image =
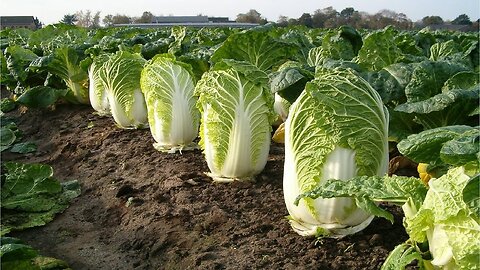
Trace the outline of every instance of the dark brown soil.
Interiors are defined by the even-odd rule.
[[[271,153],[264,172],[252,183],[215,184],[203,173],[209,170],[200,151],[172,154],[160,153],[152,147],[154,141],[148,130],[123,130],[116,127],[112,119],[99,117],[88,107],[60,105],[54,110],[28,110],[20,116],[18,112],[12,114],[18,116],[17,124],[24,133],[24,141],[34,141],[38,146],[38,152],[26,155],[15,154],[5,151],[2,155],[2,161],[13,160],[31,163],[44,163],[53,166],[56,178],[64,180],[78,179],[82,186],[82,193],[63,214],[47,225],[12,234],[38,249],[42,255],[55,257],[67,261],[73,269],[319,269],[379,269],[388,254],[396,245],[405,241],[408,237],[402,225],[402,213],[400,208],[386,205],[395,215],[394,225],[383,219],[375,219],[367,229],[355,235],[346,237],[340,240],[326,239],[318,240],[299,236],[291,229],[286,219],[287,213],[283,198],[282,185],[284,154],[283,145],[272,143]]]

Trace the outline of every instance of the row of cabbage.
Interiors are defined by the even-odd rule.
[[[330,30],[299,28],[279,28],[267,26],[250,30],[241,35],[239,29],[219,28],[192,29],[180,27],[155,29],[115,28],[92,30],[63,25],[51,25],[41,30],[31,31],[27,29],[7,30],[0,32],[1,60],[1,85],[16,94],[19,102],[31,106],[47,106],[60,98],[70,102],[88,104],[88,69],[98,56],[124,51],[139,55],[146,60],[150,60],[157,54],[169,53],[179,61],[190,65],[196,82],[202,75],[222,59],[232,59],[249,62],[267,74],[271,90],[292,103],[302,90],[305,84],[313,78],[318,67],[330,69],[337,68],[349,68],[354,70],[378,92],[390,113],[391,128],[389,132],[390,139],[397,142],[411,134],[440,126],[459,124],[475,124],[475,114],[471,114],[472,107],[476,107],[475,97],[469,89],[478,81],[479,49],[478,33],[431,32],[424,30],[416,32],[399,32],[391,28],[370,33],[357,31],[348,27]]]
[[[392,216],[377,205],[380,200],[401,204],[405,212],[405,226],[411,238],[395,250],[384,265],[384,269],[399,269],[414,260],[423,267],[475,269],[480,244],[466,239],[480,239],[478,187],[479,147],[479,35],[444,32],[399,32],[390,27],[367,34],[346,26],[333,30],[314,30],[302,28],[276,28],[269,25],[248,30],[171,28],[156,30],[128,29],[106,29],[90,32],[78,28],[47,27],[44,41],[38,32],[2,32],[2,84],[18,95],[16,103],[34,106],[47,106],[61,99],[76,103],[90,103],[99,114],[112,115],[118,126],[126,128],[149,127],[159,150],[170,152],[194,147],[197,134],[213,179],[223,181],[250,179],[263,170],[268,156],[272,123],[280,119],[285,137],[284,195],[293,230],[302,235],[340,237],[363,230],[376,215],[392,220]],[[434,177],[428,184],[416,178],[386,176],[390,147],[397,144],[401,153],[416,162],[428,165],[426,173]]]

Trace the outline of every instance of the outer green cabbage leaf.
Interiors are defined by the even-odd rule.
[[[377,72],[367,72],[362,74],[362,77],[364,77],[380,95],[385,105],[390,108],[391,107],[406,102],[405,89],[411,79],[415,64],[396,63],[386,67],[381,70]]]
[[[462,192],[463,200],[473,213],[475,213],[477,217],[480,217],[480,191],[479,187],[480,185],[480,174],[477,174],[469,180]]]
[[[0,101],[0,111],[1,111],[0,115],[2,115],[2,113],[4,113],[12,111],[16,108],[17,108],[17,105],[13,99],[5,97],[7,98],[2,98]]]
[[[431,46],[430,49],[430,59],[434,61],[444,60],[448,60],[453,58],[457,58],[458,56],[460,59],[462,55],[461,48],[454,40],[448,40],[448,41],[440,43],[436,43]]]
[[[280,36],[280,39],[290,43],[296,48],[296,54],[293,58],[297,61],[303,64],[306,64],[308,58],[309,50],[315,47],[312,43],[311,39],[306,35],[306,29],[298,28],[290,28],[287,32]],[[274,31],[279,29],[275,29]]]
[[[302,65],[297,62],[290,61],[285,63],[279,67],[278,71],[273,72],[269,75],[271,91],[277,94],[281,97],[285,99],[290,103],[293,103],[298,97],[305,87],[306,83],[314,78],[314,71],[309,67]]]
[[[11,119],[5,118],[2,116],[0,121],[2,125],[0,129],[0,153],[8,149],[13,153],[19,153],[23,154],[28,153],[35,152],[37,148],[36,144],[29,142],[19,142],[22,138],[22,132],[18,128],[16,124]]]
[[[478,106],[480,99],[480,88],[471,90],[469,89],[456,89],[441,93],[422,101],[414,102],[408,102],[395,107],[396,112],[397,111],[414,114],[415,120],[421,124],[426,129],[430,129],[438,127],[450,125],[471,124],[475,124],[476,120],[468,117]]]
[[[480,127],[477,127],[465,132],[459,136],[449,141],[445,142],[441,149],[440,154],[441,159],[446,163],[456,166],[460,166],[465,165],[470,163],[478,168],[480,167]]]
[[[3,47],[2,50],[0,53],[0,85],[4,85],[7,86],[7,89],[11,89],[15,87],[16,83],[15,79],[14,79],[7,68],[6,58],[5,57]]]
[[[469,71],[465,66],[456,63],[444,61],[423,61],[423,62],[416,64],[412,74],[411,79],[405,89],[405,93],[408,102],[415,102],[422,101],[441,93],[442,87],[448,79],[459,72]]]
[[[477,72],[466,71],[464,72],[459,72],[454,75],[447,80],[444,84],[442,88],[442,92],[444,92],[456,89],[472,89],[479,85],[480,83],[480,74]]]
[[[90,46],[89,42],[88,29],[86,28],[63,24],[57,24],[53,25],[49,25],[40,29],[33,31],[29,37],[28,42],[28,46],[37,54],[46,56],[52,53],[58,48],[67,46],[72,48],[79,49],[79,51],[85,50],[85,48]]]
[[[296,232],[302,235],[328,234],[335,235],[343,235],[353,233],[363,229],[370,223],[372,216],[357,207],[353,198],[318,199],[314,200],[308,199],[301,201],[298,206],[294,205],[295,198],[300,194],[309,191],[322,182],[332,178],[344,180],[357,176],[385,175],[387,169],[388,157],[388,112],[384,106],[379,95],[366,81],[350,70],[326,70],[310,83],[307,83],[305,90],[290,108],[289,116],[285,123],[285,149],[284,194],[285,200],[290,216],[290,222]]]
[[[460,44],[463,49],[464,57],[468,57],[470,60],[472,64],[474,69],[477,70],[480,64],[480,47],[479,34],[478,32],[472,35],[470,34],[465,34],[459,37],[459,42]]]
[[[406,58],[412,62],[418,62],[419,58],[425,60],[426,58],[422,50],[418,45],[417,42],[411,32],[401,31],[403,32],[398,33],[398,34],[395,38],[397,45],[405,55],[405,59]]]
[[[450,40],[443,42],[433,44],[430,49],[430,59],[434,61],[451,61],[462,64],[468,67],[472,67],[472,63],[468,53],[464,53],[462,46],[457,41],[450,39]]]
[[[61,98],[63,98],[68,94],[69,90],[67,89],[58,89],[46,86],[36,86],[26,90],[22,95],[20,95],[16,101],[17,103],[33,108],[46,108],[51,105],[52,105],[56,102]]]
[[[194,50],[190,52],[185,53],[177,57],[177,60],[190,65],[191,67],[196,81],[200,80],[203,74],[210,69],[210,62],[209,64],[210,56],[214,53],[214,49],[201,47]]]
[[[24,143],[19,143],[12,145],[12,147],[10,150],[10,152],[14,153],[18,153],[23,154],[35,152],[37,150],[37,146],[35,143],[31,142],[22,142]]]
[[[343,26],[336,30],[331,30],[324,35],[321,48],[322,48],[322,58],[325,59],[341,60],[345,60],[349,61],[353,59],[358,53],[363,44],[362,38],[360,34],[353,28],[349,26]]]
[[[250,63],[245,61],[240,61],[232,59],[223,59],[222,61],[217,63],[213,66],[211,70],[213,71],[233,69],[240,73],[245,75],[250,80],[262,85],[268,85],[268,78],[266,73]]]
[[[1,80],[0,84],[15,94],[20,95],[30,88],[37,86],[43,86],[46,84],[45,77],[47,76],[47,72],[37,72],[30,68],[31,64],[37,61],[40,57],[30,50],[17,45],[6,47],[0,58],[1,64]],[[60,88],[64,88],[63,84]]]
[[[478,127],[476,128],[463,125],[456,125],[454,126],[448,126],[431,129],[420,132],[420,133],[411,135],[398,143],[397,148],[401,154],[418,163],[428,163],[438,165],[443,163],[441,152],[444,151],[450,153],[450,157],[454,160],[453,155],[454,150],[449,146],[444,150],[442,150],[446,143],[456,139],[461,138],[463,134],[474,134],[480,131]],[[472,137],[471,143],[473,148],[475,143],[475,142]],[[458,149],[457,153],[464,152]],[[458,164],[459,165],[463,165],[466,163]],[[446,164],[452,164],[451,162]]]
[[[323,50],[321,46],[317,47],[315,47],[309,50],[307,61],[307,64],[312,67],[322,66],[324,59],[322,55],[323,54]]]
[[[1,189],[1,215],[2,235],[12,230],[20,230],[36,226],[41,226],[51,221],[57,213],[63,212],[68,206],[71,200],[80,194],[80,186],[77,180],[61,183],[57,180],[53,178],[53,171],[51,167],[47,165],[37,164],[24,164],[8,162],[3,165],[5,167],[4,182]]]
[[[331,180],[325,181],[308,192],[299,195],[294,203],[299,203],[301,199],[306,198],[316,199],[319,198],[351,197],[355,199],[357,206],[372,215],[384,217],[393,223],[393,215],[380,207],[375,203],[382,202],[388,202],[401,205],[405,204],[411,198],[417,209],[420,207],[427,193],[427,188],[418,178],[410,177],[402,177],[396,176],[390,177],[386,176],[382,177],[378,176],[360,176],[352,178],[347,181],[343,180]]]
[[[231,59],[248,62],[255,66],[262,71],[269,72],[273,68],[280,66],[284,62],[296,54],[295,46],[290,43],[271,37],[269,33],[268,29],[252,29],[230,35],[224,42],[215,52],[210,59],[216,64],[224,59]]]
[[[183,47],[185,47],[183,43],[189,43],[189,38],[190,40],[191,33],[187,33],[192,30],[190,30],[183,26],[173,26],[171,29],[171,33],[170,38],[172,38],[174,42],[171,42],[169,46],[168,53],[172,54],[173,55],[181,55],[185,51]]]
[[[6,127],[1,127],[0,132],[1,130],[0,137],[0,147],[1,151],[3,151],[11,147],[13,143],[17,140],[15,133],[10,128]]]
[[[171,37],[174,41],[170,43],[168,53],[174,55],[178,52],[182,52],[182,41],[185,39],[186,35],[186,27],[182,26],[175,26],[171,28],[171,32],[170,39]]]
[[[271,124],[273,120],[273,97],[267,85],[267,76],[251,64],[231,61],[223,67],[227,69],[214,70],[207,72],[197,84],[195,91],[199,94],[198,106],[201,113],[200,143],[213,179],[219,181],[229,181],[233,179],[244,180],[250,179],[262,171],[266,163],[270,146],[271,130]]]
[[[293,101],[292,102],[296,99],[303,90],[307,81],[309,80],[305,80],[306,78],[297,68],[293,67],[283,68],[276,72],[272,73],[270,85],[273,93],[279,93],[288,88],[293,88],[298,92],[295,98],[289,100]],[[313,72],[312,74],[312,78],[313,80]],[[302,82],[303,79],[303,84]]]
[[[398,82],[395,77],[394,77],[386,70],[382,69],[382,70],[374,72],[369,72],[362,75],[371,85],[375,90],[377,90],[382,98],[382,101],[387,105],[392,106],[392,102],[394,104],[402,103],[406,101],[404,90]]]
[[[58,259],[42,256],[38,254],[38,251],[27,245],[17,238],[7,237],[0,237],[0,248],[1,268],[9,270],[45,270],[49,269],[62,270],[71,270],[67,263]]]
[[[4,73],[8,72],[14,79],[22,82],[26,80],[28,76],[28,72],[27,68],[31,62],[37,59],[39,57],[35,53],[29,50],[17,45],[13,46],[10,46],[6,48],[4,52],[5,62],[4,68],[2,62],[2,79]],[[1,84],[4,84],[3,79]]]
[[[228,38],[228,36],[235,32],[237,32],[241,29],[227,28],[210,28],[206,27],[200,29],[195,33],[191,39],[191,43],[199,46],[206,47],[210,47],[215,46],[221,43]]]
[[[142,56],[146,59],[152,59],[155,55],[163,53],[166,53],[171,42],[172,41],[168,38],[158,38],[158,39],[147,43],[142,46],[141,52]]]
[[[2,38],[4,40],[2,43],[2,50],[9,45],[16,45],[25,46],[28,42],[34,32],[32,30],[24,28],[18,28],[16,29],[3,29],[2,34],[1,32]]]
[[[395,41],[395,36],[397,35],[397,31],[392,27],[387,27],[385,29],[373,32],[366,36],[363,42],[363,45],[358,53],[357,63],[364,68],[370,71],[378,71],[385,67],[398,62],[403,58],[403,54]]]
[[[406,102],[395,107],[395,111],[409,113],[415,116],[415,121],[419,123],[426,129],[430,129],[442,126],[466,124],[467,125],[474,125],[479,120],[474,117],[469,117],[478,107],[480,92],[480,85],[475,77],[474,73],[468,72],[466,67],[454,63],[438,61],[437,62],[425,61],[416,65],[412,78],[405,89],[405,94],[407,98]]]
[[[413,36],[416,42],[416,45],[422,50],[425,57],[429,57],[430,55],[430,50],[431,46],[437,42],[437,41],[434,35],[434,32],[431,31],[427,28],[425,28],[419,31]]]
[[[0,130],[0,152],[2,152],[12,147],[16,142],[20,141],[21,137],[22,137],[22,133],[18,128],[15,122],[11,119],[2,116],[0,122],[1,127]]]
[[[151,132],[156,142],[155,148],[162,151],[173,151],[187,149],[193,144],[193,140],[197,137],[198,133],[199,117],[199,112],[196,106],[197,99],[194,95],[194,83],[192,74],[183,66],[187,66],[168,57],[156,57],[154,60],[146,65],[142,72],[141,79],[141,87],[145,96],[148,113],[148,118]]]
[[[147,110],[144,97],[140,85],[140,77],[145,61],[140,55],[127,52],[118,52],[112,55],[102,66],[100,72],[100,77],[107,93],[112,115],[118,126],[122,128],[142,128],[148,126]]]
[[[89,104],[88,79],[88,73],[81,67],[82,56],[77,51],[70,47],[65,46],[54,50],[52,56],[47,63],[48,63],[48,71],[62,78],[68,87],[73,92],[74,99],[70,101],[82,104]]]

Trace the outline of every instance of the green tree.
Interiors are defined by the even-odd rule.
[[[113,25],[113,15],[109,14],[105,16],[102,21],[104,25],[108,27]]]
[[[425,26],[439,24],[444,24],[444,23],[443,19],[439,16],[427,16],[422,19],[422,20],[423,25]]]
[[[58,22],[69,25],[73,25],[78,21],[75,15],[76,14],[67,14]]]
[[[469,28],[469,31],[473,31],[477,32],[480,31],[480,19],[475,20],[477,21],[472,22],[472,24]]]
[[[75,17],[77,20],[76,25],[80,27],[84,27],[86,28],[90,27],[90,24],[92,17],[91,11],[89,10],[85,11],[81,10],[75,13]]]
[[[301,26],[302,25],[306,26],[310,28],[313,27],[313,21],[312,16],[308,13],[303,13],[299,19],[298,18],[298,22]]]
[[[362,19],[360,13],[353,8],[351,7],[347,7],[341,11],[339,15],[340,19],[339,23],[343,25],[350,25],[356,27]]]
[[[288,19],[290,19],[286,16],[280,15],[277,21],[277,25],[283,27],[289,26],[288,25]]]
[[[349,7],[344,9],[340,12],[340,16],[346,19],[347,20],[348,20],[353,16],[356,11],[351,7]]]
[[[81,27],[90,28],[98,28],[100,25],[100,11],[98,11],[94,14],[89,10],[85,11],[80,11],[76,12],[75,17],[77,20],[76,25]]]
[[[326,8],[316,10],[313,15],[312,18],[313,27],[320,28],[327,27],[325,24],[331,25],[335,23],[338,16],[338,12],[332,7],[331,6]]]
[[[236,22],[245,23],[256,23],[260,24],[266,20],[262,18],[260,13],[254,9],[252,9],[245,14],[242,13],[237,15]]]
[[[297,19],[291,18],[288,20],[288,25],[291,26],[295,25],[299,25],[299,23]]]
[[[471,25],[472,23],[472,22],[469,17],[469,16],[465,14],[462,14],[460,15],[452,21],[452,24],[461,25]]]
[[[94,28],[99,28],[100,26],[100,13],[98,10],[93,17],[91,27]]]
[[[113,16],[112,19],[113,24],[128,24],[132,22],[132,20],[130,16],[117,14]]]
[[[154,17],[154,15],[150,12],[147,11],[143,12],[143,13],[141,17],[135,20],[136,23],[151,23]]]
[[[392,10],[384,9],[373,15],[369,22],[369,27],[367,28],[374,29],[380,29],[390,25],[394,26],[399,29],[410,29],[412,26],[412,22],[408,19],[406,15],[402,13],[398,13]],[[434,17],[431,24],[437,24]],[[438,19],[437,22],[441,22]],[[437,16],[440,20],[441,18]]]
[[[43,24],[43,23],[39,21],[38,17],[35,17],[34,20],[34,24],[36,25],[36,29],[38,29],[42,28]]]

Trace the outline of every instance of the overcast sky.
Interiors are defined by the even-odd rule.
[[[149,11],[155,15],[196,15],[201,14],[211,16],[223,16],[234,20],[239,13],[246,13],[251,9],[255,9],[270,21],[277,21],[279,16],[283,15],[291,18],[298,18],[304,13],[312,13],[316,10],[331,6],[339,12],[347,7],[352,7],[356,10],[373,14],[383,9],[387,9],[406,14],[409,19],[416,21],[426,16],[436,15],[441,17],[445,20],[452,20],[461,14],[467,14],[473,22],[480,17],[480,0],[474,0],[355,0],[236,0],[207,0],[112,0],[108,1],[94,0],[0,0],[0,15],[6,16],[17,15],[31,15],[37,17],[45,24],[56,23],[62,19],[65,14],[73,14],[78,11],[84,11],[89,10],[93,12],[100,11],[101,18],[109,14],[120,14],[138,18],[145,11]]]

